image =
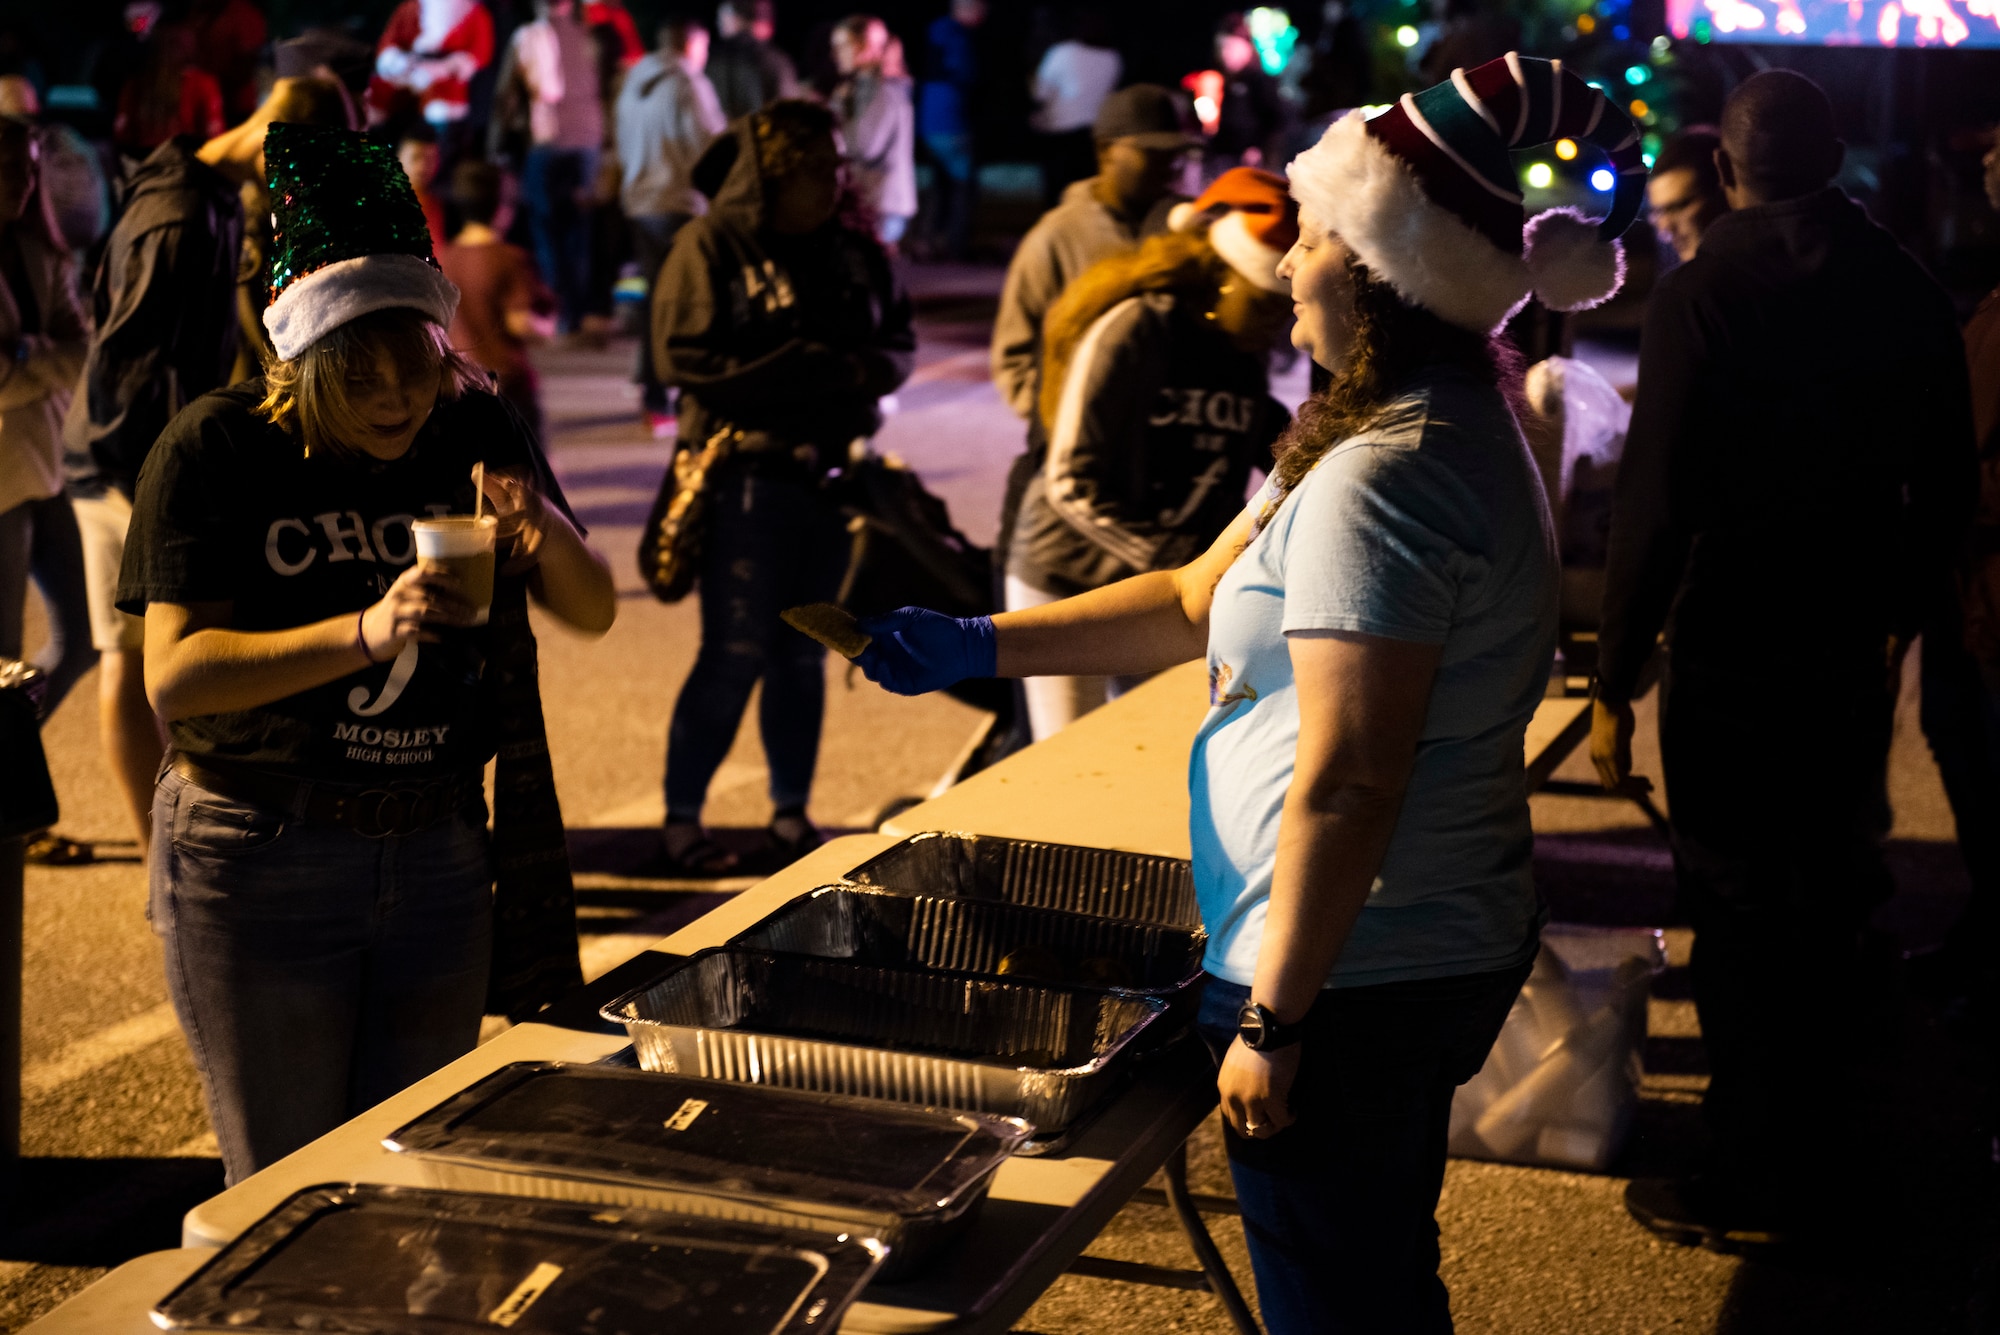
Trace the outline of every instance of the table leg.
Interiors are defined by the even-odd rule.
[[[1169,1155],[1162,1168],[1167,1197],[1213,1291],[1240,1335],[1261,1335],[1259,1328],[1230,1271],[1204,1224],[1187,1188],[1187,1150],[1184,1142]]]

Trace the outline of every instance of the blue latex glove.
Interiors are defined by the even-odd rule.
[[[858,626],[873,642],[853,660],[870,680],[899,695],[917,695],[944,689],[962,680],[995,676],[997,664],[997,641],[991,617],[955,618],[917,607],[905,607],[883,615],[859,619]]]

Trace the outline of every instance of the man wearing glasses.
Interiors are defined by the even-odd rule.
[[[1648,214],[1658,236],[1685,263],[1693,258],[1708,227],[1728,210],[1713,157],[1722,140],[1714,128],[1697,125],[1667,140],[1656,160],[1647,187]]]

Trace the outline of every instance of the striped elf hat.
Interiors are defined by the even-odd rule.
[[[1568,311],[1596,306],[1617,292],[1624,274],[1620,237],[1641,211],[1647,174],[1636,129],[1624,111],[1558,62],[1508,54],[1400,101],[1372,119],[1351,111],[1286,168],[1293,194],[1313,217],[1352,248],[1369,270],[1408,300],[1461,327],[1483,333],[1504,323],[1532,294],[1552,309]],[[1594,144],[1608,153],[1617,176],[1609,216],[1597,224],[1571,208],[1554,209],[1527,220],[1509,152],[1565,138]]]

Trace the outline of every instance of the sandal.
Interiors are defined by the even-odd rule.
[[[25,847],[23,857],[26,864],[55,867],[77,866],[94,863],[95,857],[92,845],[63,836],[50,829],[45,830],[29,839]]]
[[[825,842],[823,834],[806,818],[803,809],[793,808],[777,812],[767,830],[767,836],[773,849],[787,864],[815,850]],[[789,837],[780,829],[780,822],[795,822],[799,832]]]
[[[740,860],[737,855],[713,841],[706,832],[698,829],[696,835],[676,853],[671,847],[664,830],[662,836],[662,861],[667,875],[691,878],[710,878],[727,874],[737,869]]]

